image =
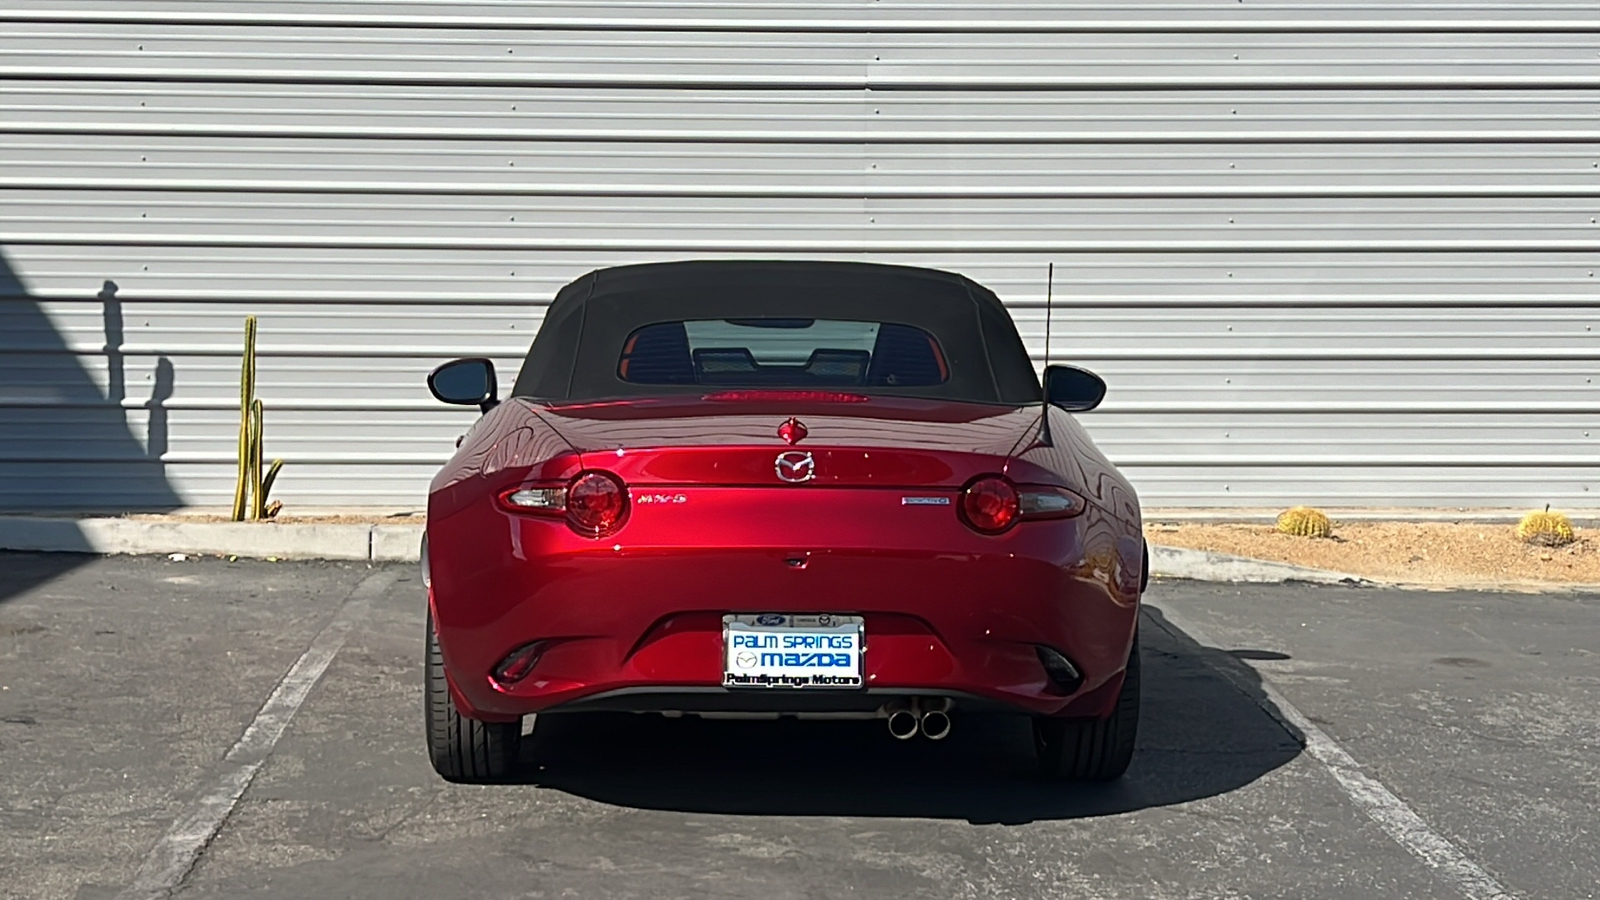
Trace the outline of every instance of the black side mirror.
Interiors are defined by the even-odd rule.
[[[1056,406],[1070,412],[1083,412],[1096,408],[1104,398],[1107,388],[1105,382],[1097,375],[1085,369],[1066,365],[1052,365],[1045,368],[1043,385],[1046,403]]]
[[[466,358],[448,362],[437,367],[429,375],[427,381],[429,389],[436,398],[444,403],[460,405],[478,405],[481,411],[486,413],[498,404],[496,374],[492,362],[485,358]]]

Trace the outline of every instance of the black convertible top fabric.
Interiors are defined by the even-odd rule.
[[[1042,393],[1035,372],[1009,315],[993,293],[963,276],[931,269],[850,262],[744,261],[690,261],[614,267],[591,272],[563,288],[551,305],[512,389],[513,396],[550,400],[584,400],[703,391],[703,386],[645,385],[624,381],[616,374],[622,346],[631,333],[644,325],[679,320],[766,317],[866,320],[912,325],[933,334],[945,352],[951,375],[944,384],[922,387],[868,387],[861,392],[1010,404],[1038,402]]]

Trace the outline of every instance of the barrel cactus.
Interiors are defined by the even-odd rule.
[[[1295,506],[1284,511],[1276,519],[1276,530],[1282,533],[1294,536],[1328,538],[1332,536],[1332,525],[1327,515],[1317,509],[1304,506]]]
[[[1551,512],[1548,506],[1543,510],[1530,511],[1519,522],[1516,529],[1517,537],[1527,543],[1548,546],[1559,546],[1571,543],[1575,540],[1574,530],[1566,516],[1559,512]]]

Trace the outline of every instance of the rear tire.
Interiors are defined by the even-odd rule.
[[[427,625],[424,710],[430,760],[437,773],[449,781],[464,783],[488,783],[504,780],[515,771],[521,744],[521,722],[486,722],[462,716],[454,702],[447,683],[441,653],[430,615]]]
[[[1129,765],[1133,754],[1140,711],[1140,656],[1136,634],[1122,684],[1112,714],[1104,719],[1076,720],[1040,716],[1033,719],[1035,747],[1041,772],[1045,777],[1075,781],[1102,782],[1114,780],[1122,776]]]
[[[1141,571],[1140,592],[1141,596],[1148,588],[1150,577],[1150,557],[1148,543],[1143,541],[1142,548],[1142,564]]]

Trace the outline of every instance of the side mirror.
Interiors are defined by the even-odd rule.
[[[444,403],[460,405],[478,405],[481,411],[486,413],[497,405],[497,379],[492,362],[485,358],[466,358],[448,362],[437,367],[429,375],[427,381],[429,389],[436,398]]]
[[[1070,412],[1083,412],[1096,408],[1104,398],[1107,388],[1105,383],[1099,376],[1085,369],[1066,365],[1052,365],[1045,368],[1043,385],[1046,404],[1051,404]]]

